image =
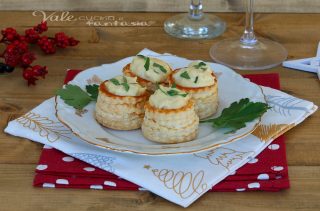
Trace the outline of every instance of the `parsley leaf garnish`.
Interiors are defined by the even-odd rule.
[[[96,100],[96,94],[98,91],[98,85],[94,86],[87,86],[86,89],[88,90],[89,94],[76,85],[69,84],[62,88],[58,90],[57,90],[56,94],[61,97],[67,105],[69,105],[75,108],[76,109],[82,109],[92,101]]]
[[[185,71],[181,74],[180,75],[181,77],[186,79],[190,79],[190,77],[187,71]]]
[[[206,68],[202,68],[200,67],[205,66],[206,66],[206,63],[202,62],[200,62],[196,65],[193,66],[198,69],[200,68],[203,70],[204,69]]]
[[[143,55],[139,55],[141,54],[137,55],[139,57],[144,59],[145,61],[144,68],[145,66],[146,71],[148,71],[150,66],[150,58]]]
[[[266,103],[258,102],[252,102],[247,98],[243,98],[245,99],[242,99],[238,102],[233,102],[229,107],[224,109],[219,117],[202,121],[200,122],[208,122],[212,123],[212,127],[219,128],[227,128],[231,129],[230,131],[225,133],[233,133],[242,128],[246,126],[246,122],[248,122],[252,121],[257,118],[261,117],[270,107]]]
[[[99,90],[99,85],[95,84],[93,85],[87,85],[86,88],[87,93],[91,96],[90,97],[96,101],[98,96]]]
[[[139,55],[141,54],[137,55],[138,57],[146,59],[144,58],[147,58],[143,55]]]
[[[121,84],[127,92],[129,91],[130,87],[126,78],[126,77],[123,76],[123,81],[125,82],[121,83]]]
[[[127,92],[129,91],[130,87],[126,78],[126,77],[123,76],[123,83],[120,83],[119,80],[118,80],[115,78],[110,79],[109,81],[110,81],[115,85],[117,86],[122,85]]]
[[[150,62],[150,58],[148,57],[146,57],[146,61],[144,65],[144,66],[147,72],[149,70]]]
[[[186,94],[179,93],[179,91],[172,89],[168,91],[167,90],[167,95],[172,96],[178,96],[176,95],[180,96],[185,97],[189,94],[185,93]]]
[[[185,97],[189,94],[187,93],[183,94],[179,92],[180,91],[173,89],[168,90],[170,91],[165,91],[160,88],[160,85],[158,89],[163,93],[166,95],[171,96],[180,96]]]
[[[152,64],[154,65],[152,66],[157,67],[164,73],[167,73],[167,70],[161,65],[157,63]]]
[[[120,83],[117,79],[113,78],[108,81],[110,81],[115,85],[120,85]]]
[[[197,83],[198,81],[198,76],[196,76],[194,83]]]

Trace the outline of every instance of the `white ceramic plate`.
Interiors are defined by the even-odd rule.
[[[245,127],[231,134],[225,134],[226,129],[213,129],[210,124],[206,123],[200,124],[198,137],[194,141],[176,144],[160,144],[152,142],[143,137],[141,130],[125,131],[118,131],[106,128],[100,125],[94,118],[95,105],[94,101],[84,108],[88,111],[80,115],[76,113],[74,108],[65,104],[61,98],[56,96],[56,112],[58,119],[67,126],[78,136],[83,140],[91,144],[111,150],[150,155],[164,155],[188,153],[192,153],[210,149],[235,141],[248,135],[255,129],[260,119],[247,123]],[[219,116],[221,112],[224,108],[229,107],[232,102],[237,101],[243,98],[248,98],[252,101],[257,102],[266,102],[261,88],[257,85],[249,81],[225,66],[213,63],[210,64],[218,77],[219,103],[218,113],[214,116]],[[87,84],[111,78],[122,73],[122,68],[127,64],[131,62],[132,56],[111,64],[108,64],[88,69],[80,73],[69,83],[80,86],[84,89]],[[192,61],[185,59],[167,55],[156,56],[169,63],[174,69],[187,66]]]

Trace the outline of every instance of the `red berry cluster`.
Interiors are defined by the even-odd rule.
[[[56,33],[54,37],[49,37],[41,34],[49,29],[46,22],[42,22],[35,27],[25,30],[24,36],[19,34],[14,28],[6,28],[1,30],[2,38],[0,42],[6,44],[6,48],[0,56],[4,59],[4,63],[0,62],[0,74],[6,72],[8,73],[13,71],[15,67],[19,66],[23,68],[23,78],[28,81],[28,85],[35,85],[36,80],[40,78],[45,78],[45,76],[48,72],[46,66],[42,66],[38,65],[31,66],[32,63],[36,58],[34,54],[28,50],[29,44],[37,44],[40,48],[45,54],[52,54],[56,52],[56,48],[65,48],[69,46],[75,46],[80,42],[72,37],[68,37],[64,32],[60,32]]]

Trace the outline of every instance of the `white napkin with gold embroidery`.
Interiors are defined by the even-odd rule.
[[[288,130],[300,123],[317,110],[317,106],[311,102],[296,98],[280,91],[265,87],[262,87],[267,99],[268,104],[273,107],[264,115],[260,124],[256,130],[248,136],[242,139],[224,146],[204,152],[186,155],[156,156],[149,156],[111,151],[93,146],[81,140],[76,136],[56,118],[53,98],[47,100],[26,114],[19,118],[10,122],[5,130],[6,133],[25,138],[53,147],[73,157],[77,158],[94,166],[113,173],[146,189],[168,200],[185,207],[189,205],[226,177],[234,172],[258,154],[272,142],[276,138]],[[154,56],[160,55],[145,48],[140,54]],[[255,184],[248,184],[248,187],[243,187],[241,190],[259,187],[259,183]],[[277,171],[282,170],[283,166],[273,166],[272,170]],[[46,184],[47,187],[54,187],[54,184]],[[173,59],[178,57],[171,55]]]

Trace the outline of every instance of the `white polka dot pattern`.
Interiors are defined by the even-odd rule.
[[[257,178],[259,180],[269,180],[269,175],[267,174],[259,174]]]
[[[258,162],[258,159],[257,158],[253,158],[249,160],[248,163],[253,164]]]
[[[95,168],[91,167],[86,167],[82,169],[88,172],[96,171],[95,170]]]
[[[44,164],[41,164],[37,165],[36,169],[39,170],[44,170],[48,168],[48,165]]]
[[[247,190],[244,188],[240,188],[236,189],[236,191],[241,192]]]
[[[108,186],[115,187],[117,186],[115,182],[109,181],[104,181],[104,185]]]
[[[270,168],[274,171],[281,171],[285,168],[282,166],[273,166]]]
[[[67,157],[63,157],[62,160],[66,162],[70,162],[74,161],[74,158],[69,156],[65,156]]]
[[[101,190],[103,189],[103,186],[101,185],[90,185],[90,189]]]
[[[55,184],[49,183],[43,183],[42,187],[45,188],[55,188]]]
[[[248,184],[248,188],[260,188],[260,183],[256,182],[252,183],[250,183]]]
[[[56,182],[56,184],[60,184],[67,185],[69,184],[69,181],[65,179],[57,179]]]
[[[268,146],[268,149],[273,150],[277,150],[281,147],[277,144],[272,144]]]

